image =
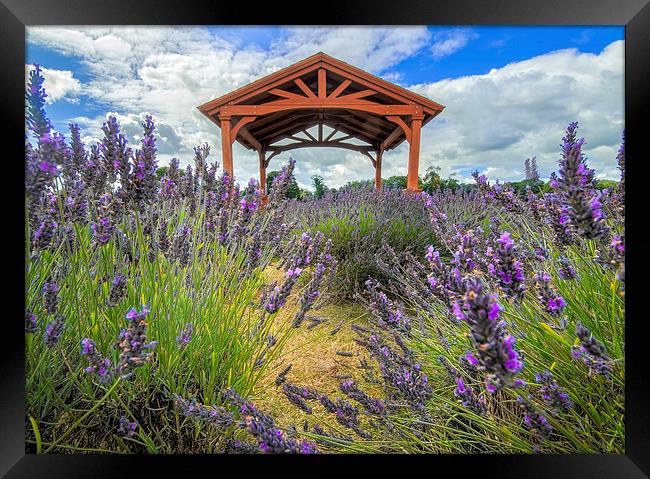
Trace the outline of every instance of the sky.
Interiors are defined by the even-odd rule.
[[[445,110],[421,130],[420,175],[429,167],[438,166],[443,177],[452,175],[463,182],[470,181],[473,169],[487,175],[490,180],[516,181],[524,178],[524,159],[536,156],[542,179],[557,169],[560,142],[568,123],[579,121],[579,135],[587,139],[583,150],[598,178],[618,179],[616,153],[624,127],[624,27],[525,27],[474,26],[344,27],[211,27],[143,27],[27,26],[26,73],[35,62],[43,67],[47,97],[46,110],[56,130],[69,137],[68,123],[78,123],[87,148],[102,139],[101,127],[109,115],[116,116],[130,142],[139,142],[143,117],[150,113],[156,122],[159,165],[164,165],[176,156],[182,165],[193,164],[193,148],[207,141],[211,148],[210,161],[221,161],[219,129],[195,107],[320,51],[340,59],[445,105]],[[330,148],[312,148],[287,152],[272,159],[269,170],[278,169],[291,156],[296,159],[296,177],[301,187],[310,188],[312,175],[321,175],[328,186],[337,188],[349,181],[374,178],[374,170],[368,158],[356,152]],[[234,143],[234,175],[242,182],[258,175],[258,155]],[[406,175],[408,145],[407,141],[383,155],[382,176]]]

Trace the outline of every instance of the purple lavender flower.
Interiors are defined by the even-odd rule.
[[[553,429],[544,415],[540,413],[530,401],[518,395],[517,401],[524,412],[524,423],[526,427],[537,439],[542,440],[548,438],[553,431]]]
[[[613,367],[613,360],[607,356],[604,344],[596,339],[588,328],[580,322],[576,322],[576,334],[580,344],[572,347],[572,356],[576,359],[582,359],[584,363],[589,369],[589,374],[597,374],[608,377]]]
[[[110,367],[111,363],[109,359],[102,356],[98,351],[94,342],[89,338],[84,338],[81,342],[81,352],[82,356],[86,356],[90,365],[84,369],[85,372],[91,374],[97,374],[101,383],[106,383],[113,377],[113,373]]]
[[[184,349],[188,345],[192,338],[193,330],[193,326],[191,323],[187,323],[180,333],[176,338],[177,345],[180,349]]]
[[[91,224],[93,235],[93,239],[100,247],[108,243],[112,237],[115,231],[115,227],[113,223],[111,207],[112,209],[113,199],[111,194],[108,193],[103,195],[99,198],[97,221],[92,223]]]
[[[183,267],[188,266],[191,260],[191,231],[188,224],[183,224],[179,229],[171,244],[170,255],[176,261]]]
[[[551,284],[551,276],[543,271],[536,274],[534,278],[535,282],[535,287],[537,292],[537,296],[539,300],[549,314],[554,317],[560,317],[562,314],[566,306],[566,302],[562,296],[557,293],[557,289]]]
[[[483,395],[479,398],[476,396],[471,386],[466,385],[463,379],[459,376],[455,377],[456,387],[454,394],[462,405],[478,415],[485,415],[487,408]]]
[[[320,297],[321,293],[320,289],[328,274],[332,275],[336,267],[337,263],[330,254],[331,246],[331,241],[327,240],[326,244],[319,254],[315,268],[310,280],[300,297],[300,308],[294,318],[293,327],[299,327],[301,324],[306,314]],[[295,275],[299,267],[295,267],[293,271]],[[290,274],[288,269],[287,274]]]
[[[561,255],[558,259],[559,265],[558,272],[561,279],[568,280],[576,279],[577,275],[575,269],[572,265],[569,259]]]
[[[119,304],[124,298],[126,294],[127,278],[125,274],[117,273],[111,282],[111,286],[109,291],[108,306],[113,307]]]
[[[594,190],[594,171],[587,167],[584,156],[581,150],[585,139],[577,139],[576,132],[578,125],[575,121],[568,126],[562,145],[562,157],[560,161],[559,177],[556,182],[561,193],[561,203],[567,207],[571,223],[580,235],[591,240],[607,234],[608,230],[604,223],[604,217],[600,200]]]
[[[569,397],[568,393],[561,389],[558,385],[550,371],[547,370],[541,373],[536,373],[535,378],[536,382],[541,385],[539,392],[541,395],[544,402],[552,409],[555,414],[562,412],[567,411],[573,407],[573,404]]]
[[[38,140],[51,131],[52,126],[50,121],[45,114],[44,106],[46,102],[47,95],[43,87],[44,79],[40,65],[34,63],[34,67],[29,74],[29,80],[25,97],[27,106],[26,122],[28,127],[33,133],[36,139]]]
[[[354,341],[366,348],[379,363],[381,375],[385,382],[389,387],[392,398],[405,400],[414,411],[423,412],[427,401],[432,397],[433,392],[428,382],[428,378],[414,357],[411,351],[407,350],[399,335],[394,336],[396,341],[405,354],[400,354],[394,350],[381,338],[377,334],[365,333],[356,327],[355,332],[362,336]]]
[[[290,363],[280,372],[276,378],[275,383],[276,386],[279,386],[283,384],[286,380],[286,376],[292,368],[292,364]]]
[[[136,202],[144,201],[146,203],[154,200],[157,188],[157,178],[155,173],[157,168],[155,140],[154,133],[155,126],[151,116],[147,115],[141,125],[144,131],[141,143],[141,149],[135,154],[133,171],[130,177],[130,192],[132,199]]]
[[[504,331],[505,322],[499,321],[500,308],[494,296],[482,293],[484,286],[478,278],[472,278],[466,282],[466,290],[462,303],[457,307],[463,316],[463,321],[467,322],[470,327],[470,336],[476,348],[476,358],[479,364],[477,369],[487,372],[486,386],[489,392],[494,392],[505,387],[516,387],[520,383],[513,378],[524,366],[515,347],[515,338]]]
[[[386,407],[382,401],[376,398],[370,396],[359,388],[354,381],[349,380],[341,383],[339,387],[342,392],[352,399],[360,403],[368,413],[375,414],[382,414],[386,411]]]
[[[30,312],[26,312],[25,319],[25,333],[34,333],[38,331],[37,320],[37,316],[34,314]]]
[[[43,293],[44,307],[46,314],[55,314],[58,309],[58,295],[60,290],[60,286],[55,283],[44,283],[42,289]]]
[[[156,345],[158,341],[147,342],[146,330],[147,326],[145,319],[149,312],[144,305],[139,313],[135,308],[130,308],[125,317],[129,322],[127,327],[120,336],[119,348],[121,350],[117,372],[123,379],[127,379],[132,376],[134,369],[145,365],[145,363],[151,360],[153,355],[151,351]]]
[[[294,385],[286,381],[282,386],[282,390],[284,394],[291,403],[303,411],[308,414],[312,414],[312,408],[306,403],[305,399],[315,399],[318,397],[316,393],[306,388],[302,388]]]
[[[370,301],[368,304],[371,314],[376,318],[380,327],[385,328],[390,328],[407,333],[411,330],[410,320],[404,314],[401,308],[395,306],[392,301],[388,299],[385,293],[378,291],[379,284],[376,280],[370,279],[366,281],[366,290],[370,296]]]
[[[240,427],[246,428],[249,433],[255,437],[258,442],[260,450],[265,453],[313,454],[319,452],[316,446],[306,441],[299,442],[287,437],[278,429],[275,426],[273,418],[257,409],[252,403],[245,402],[234,390],[230,389],[225,392],[226,400],[235,405],[240,409],[240,413],[243,420],[239,423]]]
[[[51,348],[57,345],[60,339],[61,334],[65,326],[65,317],[61,314],[56,314],[54,320],[47,324],[45,329],[44,340],[46,346]]]
[[[34,250],[45,249],[50,246],[57,230],[58,224],[52,217],[46,216],[38,225],[32,236],[32,244]]]
[[[207,406],[199,403],[195,400],[189,400],[183,399],[180,395],[176,394],[172,397],[175,405],[184,416],[191,417],[208,422],[219,427],[227,427],[234,423],[234,415],[225,409],[225,408],[217,406]]]
[[[495,249],[495,256],[493,268],[490,268],[492,274],[496,274],[499,285],[504,293],[509,297],[519,300],[523,297],[525,290],[524,282],[525,278],[521,261],[516,258],[516,251],[514,243],[508,232],[503,232],[500,237],[496,242],[498,245]]]
[[[460,236],[457,250],[454,253],[452,263],[464,273],[470,273],[476,266],[475,255],[474,251],[477,245],[477,239],[472,230],[468,230],[467,232]]]
[[[125,416],[121,416],[119,422],[117,430],[118,434],[121,436],[130,438],[134,436],[137,427],[137,423],[129,421]]]

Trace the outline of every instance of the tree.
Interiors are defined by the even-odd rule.
[[[440,168],[439,166],[435,166],[431,165],[433,166],[428,167],[425,175],[423,181],[423,188],[426,192],[430,193],[434,190],[440,188],[442,184],[442,180],[440,174],[439,175]]]
[[[310,178],[312,179],[312,183],[314,187],[314,198],[322,198],[327,190],[328,189],[324,182],[323,177],[318,175],[314,175]]]
[[[405,189],[407,184],[407,176],[392,176],[387,179],[382,181],[382,186],[388,188],[398,188]]]

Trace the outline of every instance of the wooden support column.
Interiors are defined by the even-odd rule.
[[[410,130],[411,128],[411,134],[408,165],[407,184],[407,190],[411,192],[420,192],[418,185],[419,161],[420,146],[421,128],[423,119],[422,115],[413,115],[411,121]]]
[[[231,121],[230,116],[221,116],[219,117],[221,124],[221,138],[222,156],[223,168],[232,178],[234,175],[232,151],[231,126]]]
[[[268,204],[267,186],[266,169],[266,165],[265,150],[258,150],[259,160],[260,189],[261,195],[262,205]]]
[[[376,151],[375,168],[375,187],[377,191],[381,190],[382,180],[382,174],[381,170],[382,162],[383,151],[384,150],[380,149]]]

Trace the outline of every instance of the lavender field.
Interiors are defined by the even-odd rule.
[[[287,199],[295,165],[291,159],[272,182],[268,205],[262,205],[258,181],[231,178],[211,159],[208,144],[195,147],[194,166],[181,169],[177,161],[162,171],[157,160],[155,119],[145,118],[140,143],[129,145],[114,116],[103,125],[104,137],[98,145],[84,145],[76,124],[65,137],[54,132],[46,113],[42,71],[31,71],[27,88],[25,252],[26,452],[37,453],[624,453],[624,256],[624,143],[619,150],[620,182],[600,189],[584,155],[577,123],[570,124],[559,141],[557,170],[546,183],[540,180],[534,164],[527,163],[526,187],[497,183],[475,172],[475,184],[409,194],[398,188],[352,185],[309,199]]]

